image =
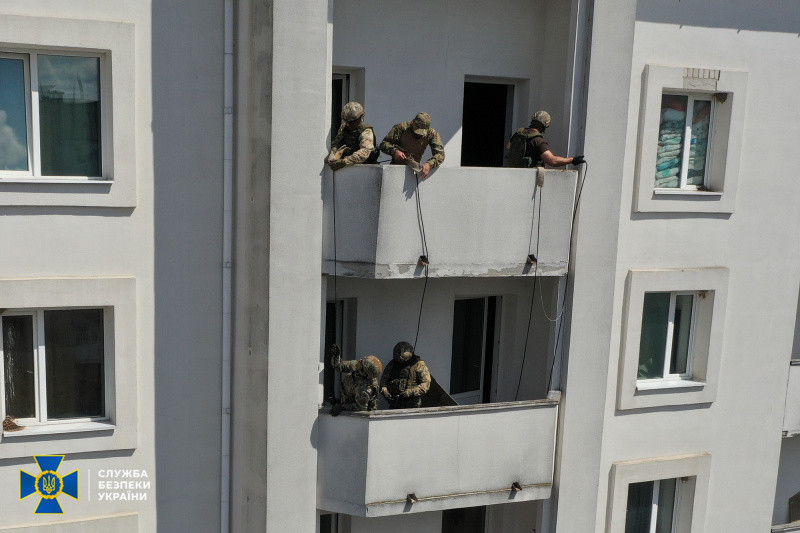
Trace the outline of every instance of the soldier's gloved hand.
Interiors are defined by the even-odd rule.
[[[343,159],[339,159],[328,163],[328,164],[331,169],[335,171],[345,167],[347,164]]]
[[[574,156],[572,160],[572,165],[577,166],[582,164],[586,161],[583,155],[577,155],[579,156]]]
[[[391,401],[393,398],[389,391],[387,387],[382,387],[380,391],[382,396],[386,399],[386,400]]]
[[[412,396],[413,395],[410,389],[406,389],[401,392],[400,391],[399,397],[402,398],[408,398]]]
[[[340,403],[335,403],[332,407],[330,412],[331,416],[335,417],[339,415],[342,411],[342,407]]]

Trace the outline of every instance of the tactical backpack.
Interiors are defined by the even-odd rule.
[[[510,140],[510,145],[507,157],[507,167],[530,168],[534,166],[534,160],[532,152],[531,142],[537,137],[542,137],[542,134],[537,131],[531,134],[524,133],[524,127],[513,134]]]

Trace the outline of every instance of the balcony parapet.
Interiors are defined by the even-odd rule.
[[[779,533],[800,532],[800,521],[794,522],[780,525],[772,526],[771,533]]]
[[[573,170],[544,170],[544,184],[536,193],[537,169],[461,167],[441,167],[419,183],[419,196],[430,260],[429,273],[430,277],[470,277],[489,276],[564,275],[567,270],[572,215],[578,172]],[[333,173],[327,168],[323,175],[324,219],[325,223],[323,252],[325,273],[334,275],[334,254],[337,275],[367,278],[412,278],[422,275],[422,266],[416,262],[422,253],[421,230],[415,197],[417,184],[414,174],[404,166],[359,165],[336,171],[336,250],[333,245]],[[538,269],[527,262],[529,252],[537,256]]]
[[[552,390],[547,399],[489,404],[365,412],[344,412],[333,418],[327,409],[321,409],[318,421],[318,508],[333,512],[369,517],[546,499],[551,496],[557,421],[560,393]]]
[[[790,363],[789,376],[785,406],[783,431],[785,436],[791,436],[800,435],[800,359],[792,359]]]

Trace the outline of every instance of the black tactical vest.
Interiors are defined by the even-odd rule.
[[[363,121],[358,127],[352,130],[345,126],[342,133],[342,146],[346,146],[347,150],[343,153],[343,157],[348,156],[360,149],[360,137],[363,132],[368,129],[371,130],[373,137],[373,150],[367,159],[364,164],[376,163],[379,153],[377,139],[373,127]]]
[[[409,388],[415,387],[417,384],[416,377],[412,371],[412,367],[420,360],[420,356],[413,356],[407,363],[401,363],[395,360],[390,363],[388,383],[388,388],[391,395],[396,396],[401,392]]]
[[[542,164],[540,157],[532,145],[532,141],[538,137],[542,137],[542,134],[534,129],[532,134],[526,133],[525,128],[521,128],[511,136],[506,166],[508,167],[527,168],[538,166]]]

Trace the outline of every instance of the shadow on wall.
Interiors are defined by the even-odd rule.
[[[791,359],[800,359],[800,294],[798,294],[798,299],[796,317],[795,327],[794,332],[794,337],[791,355]]]
[[[155,453],[158,481],[157,502],[159,531],[218,531],[220,522],[221,416],[221,331],[223,148],[223,2],[192,0],[177,2],[152,2],[152,61],[154,190],[154,336]]]
[[[795,0],[766,0],[759,2],[748,0],[707,0],[701,1],[661,0],[645,0],[638,3],[636,20],[648,22],[752,31],[767,31],[800,34],[800,8]]]

